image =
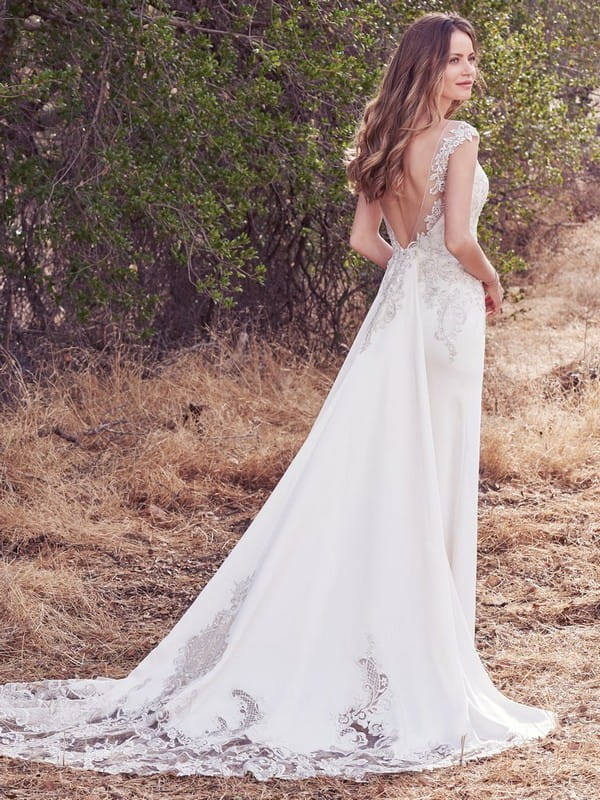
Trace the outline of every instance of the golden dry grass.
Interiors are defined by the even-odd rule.
[[[162,637],[206,582],[264,501],[307,432],[336,372],[254,344],[233,350],[211,343],[156,365],[113,359],[111,363],[72,352],[68,369],[59,368],[49,383],[27,383],[8,362],[5,376],[19,391],[18,406],[2,411],[0,482],[0,615],[0,681],[57,677],[126,674]],[[593,800],[600,795],[600,668],[597,655],[600,642],[600,490],[596,479],[600,463],[599,286],[600,221],[566,229],[558,251],[537,253],[537,267],[513,289],[503,317],[489,329],[483,423],[477,644],[495,682],[513,698],[556,708],[561,727],[544,740],[465,767],[372,779],[363,785],[331,779],[261,784],[245,779],[110,776],[0,759],[0,799],[185,800],[332,800],[339,798],[398,800]]]

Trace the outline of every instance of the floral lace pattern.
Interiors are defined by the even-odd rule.
[[[175,668],[166,688],[166,692],[170,694],[193,681],[202,677],[212,670],[221,659],[228,645],[230,629],[248,593],[255,576],[251,575],[235,585],[232,594],[230,605],[218,613],[210,625],[186,641],[180,653],[175,661]]]
[[[466,122],[460,121],[443,139],[432,161],[429,180],[430,184],[429,193],[435,195],[444,193],[449,158],[456,149],[466,141],[471,141],[477,134],[476,130]]]
[[[362,704],[356,705],[339,715],[338,720],[341,739],[346,738],[355,746],[362,748],[376,747],[380,749],[387,746],[391,746],[394,737],[388,732],[386,733],[384,724],[381,720],[382,713],[391,708],[391,702],[388,696],[389,682],[388,676],[379,670],[374,658],[371,654],[359,659],[359,663],[364,673],[363,686],[366,693],[366,700]]]
[[[423,221],[425,228],[407,248],[402,248],[388,225],[388,233],[394,252],[387,266],[376,301],[375,310],[367,326],[361,345],[361,351],[367,350],[372,341],[375,333],[390,324],[396,316],[405,296],[405,278],[410,269],[417,269],[419,282],[423,288],[423,299],[425,306],[435,311],[437,322],[435,338],[446,346],[451,361],[457,356],[457,341],[469,313],[483,308],[484,293],[480,282],[467,273],[445,247],[443,226],[444,212],[444,193],[449,158],[460,145],[477,135],[476,129],[464,122],[459,122],[443,138],[431,164],[428,193],[436,196]],[[487,197],[488,181],[483,169],[477,164],[472,196],[470,226],[472,231],[476,235],[477,220]]]
[[[274,778],[297,779],[326,775],[361,781],[371,774],[421,770],[452,765],[501,751],[521,741],[516,735],[499,742],[473,743],[465,748],[458,735],[455,745],[437,743],[415,752],[399,754],[395,748],[395,732],[389,725],[387,712],[391,709],[388,679],[371,653],[357,659],[363,673],[364,698],[337,716],[338,740],[325,749],[304,753],[252,737],[252,728],[264,718],[257,701],[242,689],[231,692],[239,704],[239,722],[230,724],[222,717],[218,717],[218,726],[201,737],[187,736],[169,726],[169,715],[147,708],[138,714],[128,714],[121,708],[95,719],[83,715],[87,699],[101,705],[103,685],[113,684],[110,680],[81,681],[80,691],[73,688],[73,681],[48,681],[30,685],[24,694],[22,684],[8,684],[0,688],[0,698],[11,708],[25,703],[46,714],[45,725],[37,726],[28,718],[10,725],[3,719],[0,728],[0,744],[5,755],[106,772],[143,774],[166,772],[182,775],[195,774],[227,776],[242,776],[248,772],[260,781]],[[50,709],[57,706],[69,707],[70,724],[59,731]]]
[[[442,216],[443,212],[442,199],[438,197],[434,202],[432,206],[431,210],[429,214],[425,215],[424,220],[425,228],[428,232],[433,227]]]
[[[407,251],[400,248],[395,239],[393,232],[390,232],[390,236],[395,244],[393,254],[386,268],[379,292],[380,298],[376,305],[374,314],[361,344],[361,351],[366,350],[370,345],[373,335],[379,330],[387,326],[395,317],[404,297],[404,280],[406,271],[410,265],[410,260],[407,255]]]
[[[450,361],[457,357],[457,341],[469,314],[474,309],[484,310],[484,291],[481,282],[466,272],[450,258],[431,260],[426,254],[419,262],[419,278],[423,287],[423,301],[425,306],[434,310],[436,318],[435,338],[446,346]]]

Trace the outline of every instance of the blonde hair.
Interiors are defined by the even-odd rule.
[[[363,192],[369,201],[379,198],[390,188],[397,192],[401,191],[404,175],[403,154],[414,133],[423,131],[440,121],[437,103],[442,87],[452,34],[456,29],[465,33],[472,39],[474,53],[478,55],[478,46],[475,32],[470,22],[456,14],[432,12],[424,15],[411,24],[405,32],[384,73],[378,92],[366,107],[352,147],[346,152],[346,168],[350,187],[355,193]],[[454,100],[445,117],[450,117],[463,103]],[[426,123],[417,130],[416,120],[424,117]]]

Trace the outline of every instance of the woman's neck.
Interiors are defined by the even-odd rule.
[[[431,123],[425,115],[421,115],[415,122],[415,126],[418,131],[427,127],[427,129],[444,128],[448,121],[448,120],[444,115],[440,114],[438,120],[434,119]]]
[[[426,127],[437,127],[435,126],[444,127],[447,121],[447,115],[452,105],[452,101],[440,98],[438,101],[436,109],[430,113],[425,110],[421,112],[415,121],[416,128],[419,129]],[[429,117],[433,115],[433,122],[430,123]]]

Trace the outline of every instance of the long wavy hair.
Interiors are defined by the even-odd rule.
[[[346,168],[350,188],[354,193],[363,192],[369,201],[380,198],[388,188],[401,193],[404,176],[403,156],[409,141],[414,134],[425,130],[441,120],[438,108],[450,46],[451,35],[456,29],[465,33],[472,39],[474,53],[478,56],[478,46],[475,32],[470,22],[456,14],[432,12],[421,16],[408,27],[384,72],[378,92],[366,107],[352,147],[346,152]],[[445,116],[450,118],[461,105],[462,101],[453,101]],[[480,91],[482,79],[477,71],[477,87]],[[417,128],[417,120],[425,119],[424,124]]]

